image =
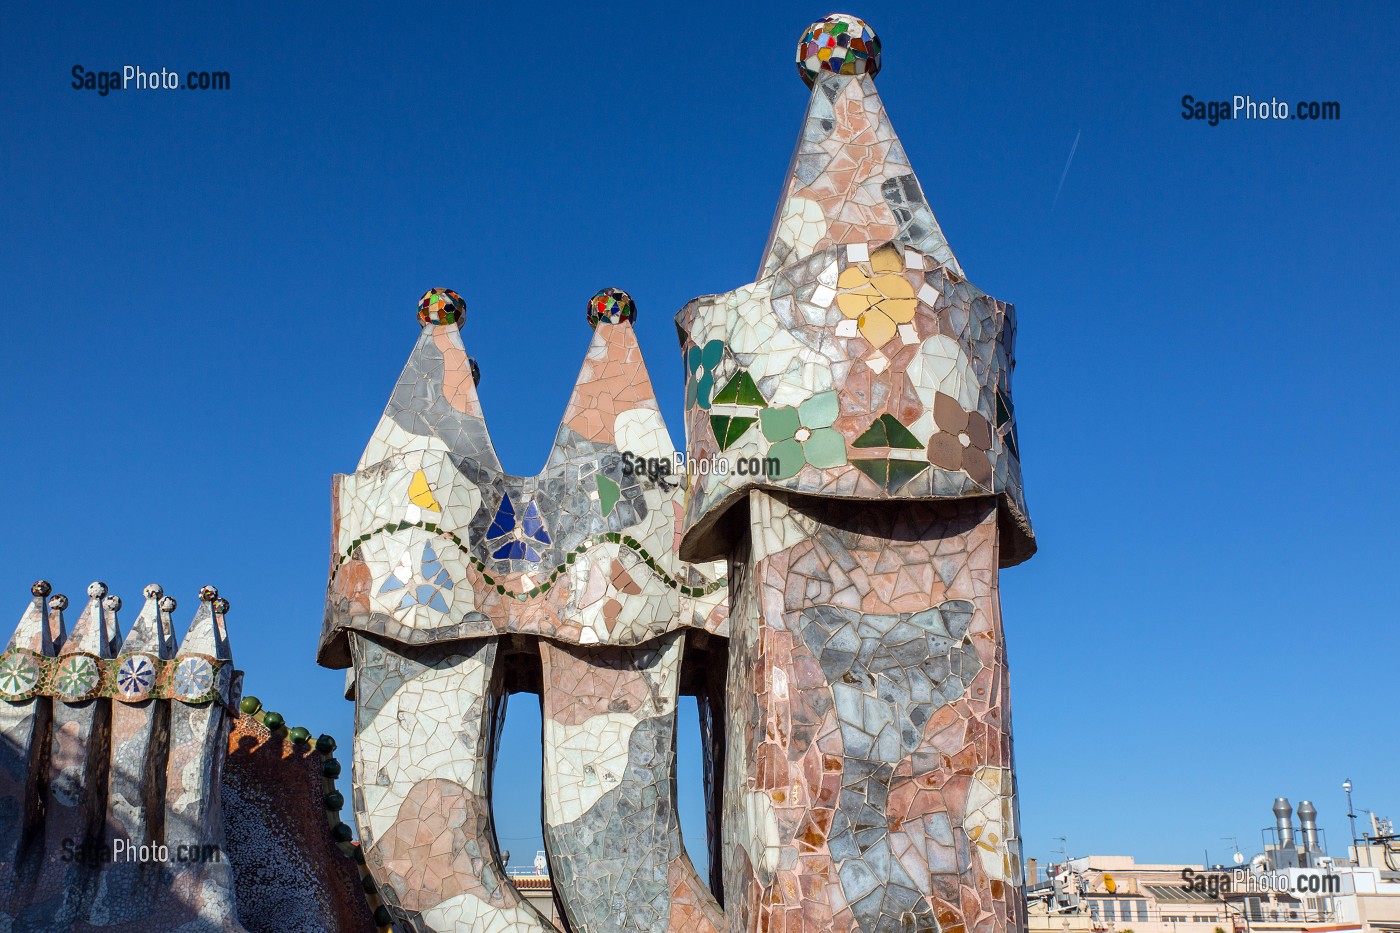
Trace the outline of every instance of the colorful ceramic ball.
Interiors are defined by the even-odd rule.
[[[171,596],[164,596],[159,603],[159,607],[163,612],[172,613],[177,609],[177,600]]]
[[[619,289],[605,288],[595,294],[588,303],[587,319],[591,327],[596,328],[599,323],[607,323],[614,324],[624,322],[635,323],[637,314],[635,303],[629,294]]]
[[[144,588],[143,593],[146,599],[160,599],[163,595],[163,589],[160,585],[152,583],[148,585]]]
[[[116,612],[121,609],[123,604],[121,598],[115,595],[108,595],[103,600],[103,606],[107,611]]]
[[[96,581],[89,585],[87,592],[90,598],[100,598],[107,595],[108,589],[105,583]]]
[[[62,611],[67,609],[69,604],[68,596],[62,594],[56,594],[50,598],[49,603],[50,610]]]
[[[206,585],[200,588],[199,595],[200,600],[206,602],[210,602],[217,598],[219,594],[218,589],[214,586],[210,585]]]
[[[48,596],[52,591],[51,584],[47,581],[43,580],[39,580],[31,585],[31,595],[35,597],[44,598]]]
[[[221,615],[227,615],[230,610],[230,602],[225,598],[220,597],[212,601],[211,606],[212,610]]]
[[[425,293],[418,303],[418,317],[420,324],[425,326],[431,324],[437,325],[459,323],[463,319],[465,311],[465,302],[459,294],[449,289],[441,288],[432,288]]]
[[[862,20],[851,15],[834,13],[809,26],[802,36],[797,49],[796,61],[799,74],[809,87],[813,86],[819,73],[824,71],[845,75],[869,74],[873,78],[881,68],[881,47],[879,38],[871,27]]]

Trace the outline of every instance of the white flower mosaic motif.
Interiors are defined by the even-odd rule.
[[[6,654],[0,661],[0,693],[8,697],[19,697],[28,693],[36,686],[40,673],[39,662],[32,656],[22,653]]]
[[[88,698],[100,681],[100,674],[96,660],[88,655],[74,655],[61,662],[54,683],[62,698],[69,701],[78,701]]]
[[[125,658],[119,666],[117,674],[117,687],[123,699],[132,700],[145,698],[149,694],[156,677],[155,667],[150,657],[143,654],[134,654]]]
[[[207,659],[196,657],[190,657],[179,662],[174,675],[174,693],[180,699],[188,702],[198,700],[208,693],[213,685],[214,675],[213,667]]]

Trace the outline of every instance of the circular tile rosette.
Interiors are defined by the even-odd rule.
[[[13,701],[24,700],[33,696],[37,690],[42,671],[39,658],[31,653],[23,651],[11,651],[0,657],[0,698]]]
[[[128,702],[136,702],[148,698],[153,691],[158,675],[157,658],[140,652],[122,656],[117,668],[115,692],[115,698]]]
[[[101,685],[101,669],[99,665],[99,659],[92,655],[76,653],[60,659],[54,671],[52,683],[56,696],[68,702],[80,702],[96,695]]]
[[[171,695],[176,699],[189,703],[203,702],[213,699],[217,692],[215,688],[218,665],[214,660],[201,656],[189,656],[179,660],[172,679]]]

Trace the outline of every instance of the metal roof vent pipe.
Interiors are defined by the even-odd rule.
[[[1294,844],[1294,830],[1292,820],[1292,808],[1287,798],[1279,797],[1274,800],[1272,810],[1276,819],[1276,825],[1278,840],[1279,849],[1291,849]]]
[[[1308,799],[1299,803],[1296,811],[1299,821],[1303,845],[1309,856],[1321,856],[1322,852],[1317,824],[1317,812],[1315,807]]]

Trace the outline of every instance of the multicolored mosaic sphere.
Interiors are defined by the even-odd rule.
[[[171,596],[165,596],[160,601],[159,608],[166,613],[173,613],[176,609],[178,604],[176,599]]]
[[[149,584],[144,588],[143,593],[146,599],[150,599],[159,600],[163,595],[163,588],[158,584]]]
[[[102,605],[107,611],[116,612],[121,609],[123,604],[121,598],[115,595],[109,595],[104,597]]]
[[[63,594],[56,594],[49,599],[49,606],[51,610],[60,611],[66,610],[70,604],[67,596]]]
[[[107,594],[108,588],[104,582],[96,581],[88,585],[87,592],[90,598],[101,598]]]
[[[465,302],[459,294],[449,289],[441,288],[432,288],[423,295],[418,304],[418,317],[420,324],[425,326],[429,324],[439,325],[444,324],[460,323],[465,313]]]
[[[615,324],[624,321],[635,323],[637,314],[635,303],[629,294],[619,289],[605,288],[596,293],[588,302],[587,319],[591,327],[596,329],[598,323],[608,323]]]
[[[51,592],[51,585],[48,581],[42,580],[37,580],[31,587],[31,593],[33,596],[43,598],[48,596]]]
[[[796,61],[799,73],[809,87],[813,86],[819,72],[825,71],[846,75],[869,74],[872,78],[879,72],[881,65],[881,43],[873,29],[861,19],[850,15],[833,13],[813,24],[804,32],[797,49]]]
[[[208,602],[218,598],[219,594],[217,587],[210,585],[205,585],[200,588],[199,597],[201,601]]]
[[[212,601],[211,606],[212,610],[218,614],[225,615],[229,613],[231,607],[229,601],[225,598],[220,597]]]

